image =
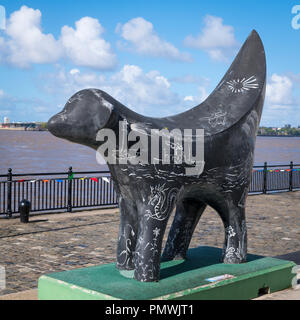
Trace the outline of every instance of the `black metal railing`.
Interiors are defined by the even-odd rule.
[[[251,183],[249,193],[264,193],[280,191],[292,191],[300,189],[300,164],[295,164],[291,161],[289,165],[268,165],[266,161],[263,166],[254,166],[253,169]]]
[[[65,210],[70,213],[75,208],[104,208],[117,206],[117,197],[115,193],[109,171],[89,171],[73,172],[71,166],[67,172],[47,173],[37,173],[13,174],[12,169],[8,169],[8,173],[4,175],[0,175],[0,214],[4,214],[10,218],[13,214],[19,212],[18,203],[24,199],[31,201],[31,212],[38,212],[56,210]],[[300,190],[300,164],[294,164],[291,161],[289,165],[268,165],[265,161],[264,166],[254,166],[249,191],[250,194],[261,193],[265,193],[280,191],[289,191]]]
[[[0,175],[0,214],[6,214],[9,218],[14,213],[20,212],[18,206],[20,201],[24,199],[31,201],[31,211],[34,212],[40,211],[63,210],[70,212],[75,208],[93,207],[104,208],[117,206],[117,198],[113,186],[113,182],[108,171],[88,171],[74,172],[70,166],[68,172],[46,173],[34,173],[14,174],[10,168],[6,175]]]

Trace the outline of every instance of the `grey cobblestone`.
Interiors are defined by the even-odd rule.
[[[0,265],[6,267],[6,289],[0,291],[1,295],[37,288],[37,280],[42,274],[107,263],[115,262],[115,256],[119,219],[117,208],[116,209],[54,214],[45,214],[31,217],[29,224],[21,224],[18,219],[0,219]],[[299,250],[300,244],[300,192],[291,192],[266,195],[249,196],[247,203],[248,240],[248,252],[269,256],[281,255],[290,252]],[[203,245],[222,247],[224,238],[224,229],[220,218],[214,210],[207,208],[204,213],[195,231],[190,247],[195,247]]]

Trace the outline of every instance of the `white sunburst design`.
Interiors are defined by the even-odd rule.
[[[251,78],[246,79],[246,78],[227,81],[228,87],[233,93],[240,93],[245,91],[249,91],[251,89],[257,89],[259,86],[257,82],[257,79],[253,76],[249,77]]]

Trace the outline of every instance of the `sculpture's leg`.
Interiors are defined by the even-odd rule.
[[[123,197],[119,197],[120,218],[119,233],[117,249],[117,261],[116,268],[123,270],[133,270],[134,266],[133,257],[135,249],[137,236],[137,222],[138,218],[136,209],[133,203],[132,204],[129,200],[125,200]]]
[[[135,256],[135,279],[145,282],[154,281],[158,281],[160,274],[160,261],[161,249],[163,237],[167,223],[167,219],[161,221],[150,219],[143,218],[143,226],[139,233],[136,249]]]
[[[206,207],[206,204],[200,201],[197,201],[193,199],[185,199],[177,203],[176,209],[176,213],[170,230],[166,244],[162,257],[161,261],[167,261],[175,259],[185,259],[186,255],[193,233],[198,222],[200,218]]]
[[[246,261],[247,251],[247,235],[245,215],[245,209],[244,204],[234,202],[232,199],[226,199],[225,202],[226,204],[224,210],[217,210],[223,221],[225,229],[225,237],[223,253],[222,259],[224,263],[232,264],[233,263],[241,263]]]
[[[158,281],[160,274],[160,260],[162,243],[169,216],[174,208],[175,196],[172,190],[166,191],[166,189],[162,192],[166,193],[162,196],[161,194],[153,201],[149,201],[148,205],[142,205],[139,209],[139,231],[135,254],[135,279],[145,282]]]

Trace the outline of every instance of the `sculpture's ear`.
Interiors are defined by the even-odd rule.
[[[225,75],[216,88],[204,102],[192,109],[178,116],[186,118],[189,123],[193,122],[195,127],[204,129],[206,134],[210,135],[221,132],[229,128],[239,121],[242,117],[259,104],[258,118],[260,118],[265,93],[266,67],[265,52],[260,37],[254,29],[240,50],[234,61]]]

